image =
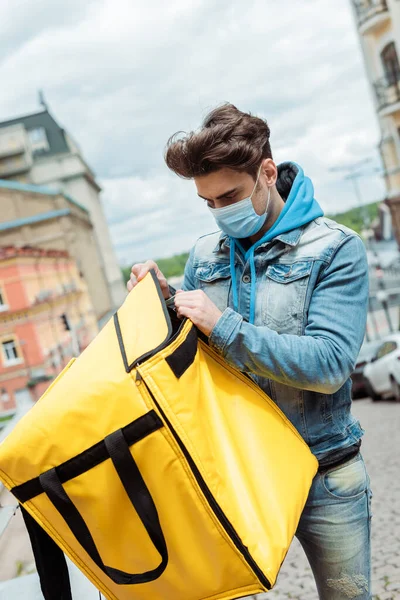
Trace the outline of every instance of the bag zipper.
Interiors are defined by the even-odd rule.
[[[243,544],[239,536],[219,505],[206,483],[190,454],[163,411],[146,382],[137,369],[135,379],[136,385],[143,383],[150,396],[175,439],[185,458],[202,492],[207,500],[215,515],[226,532],[247,563],[264,587],[269,590],[272,588],[271,584],[260,568],[256,563],[250,554],[247,547]]]

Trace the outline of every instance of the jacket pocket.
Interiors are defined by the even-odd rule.
[[[198,282],[198,288],[203,290],[207,295],[221,311],[224,311],[228,304],[231,281],[230,267],[229,263],[207,263],[209,264],[199,265],[195,271],[195,276]]]
[[[313,260],[301,261],[291,264],[273,264],[268,267],[266,273],[266,289],[263,301],[263,319],[265,324],[280,333],[284,333],[301,334],[303,323],[303,316],[306,293],[309,279],[312,270]]]

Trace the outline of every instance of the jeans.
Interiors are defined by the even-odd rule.
[[[370,577],[370,545],[371,497],[370,482],[361,453],[339,466],[328,468],[324,473],[316,473],[296,534],[305,552],[314,575],[320,600],[371,600]]]

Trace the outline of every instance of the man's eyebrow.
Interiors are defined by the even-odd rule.
[[[239,188],[237,187],[232,189],[231,189],[216,197],[217,201],[218,200],[232,194],[237,192]],[[203,199],[208,201],[209,199],[204,197],[199,194],[197,195]]]

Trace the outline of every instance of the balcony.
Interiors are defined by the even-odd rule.
[[[400,71],[392,74],[388,74],[374,83],[374,85],[378,107],[381,116],[385,116],[400,111]]]
[[[366,34],[373,31],[387,21],[390,17],[386,0],[354,0],[355,7],[358,21],[358,25],[361,34]]]
[[[32,163],[31,156],[26,153],[24,154],[18,154],[14,156],[8,156],[4,158],[0,158],[0,178],[5,178],[13,176],[27,171],[31,168]]]
[[[18,124],[0,129],[0,158],[5,158],[17,155],[24,154],[26,150],[27,143],[25,130],[23,126]]]

